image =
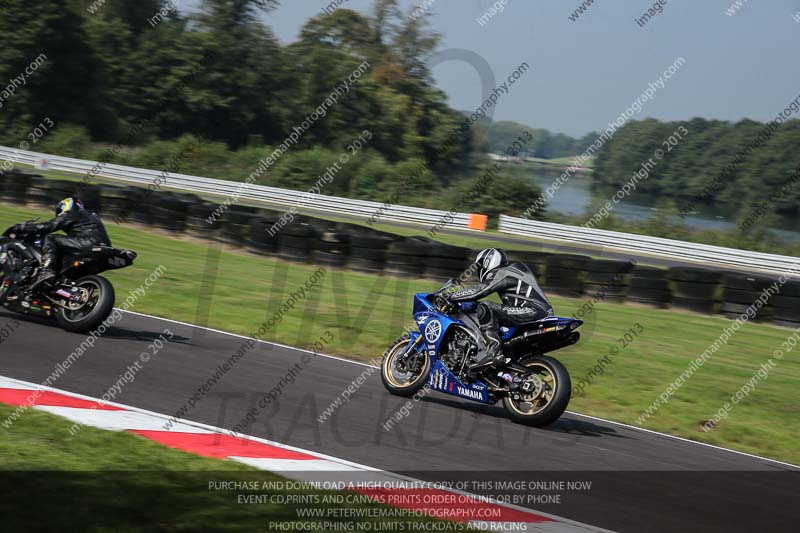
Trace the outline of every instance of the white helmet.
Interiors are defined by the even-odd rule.
[[[484,281],[487,274],[494,269],[506,266],[508,263],[507,255],[502,250],[491,248],[482,250],[477,256],[475,262],[478,266],[478,272],[480,281]]]

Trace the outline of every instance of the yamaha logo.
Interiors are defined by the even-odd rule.
[[[425,336],[426,340],[430,343],[434,343],[440,338],[442,331],[441,323],[437,320],[431,320],[427,325],[425,329]]]

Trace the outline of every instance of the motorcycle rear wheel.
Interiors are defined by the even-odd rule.
[[[98,327],[112,312],[115,300],[115,292],[111,283],[103,277],[91,274],[76,281],[76,285],[84,291],[86,295],[85,301],[78,305],[74,305],[69,309],[61,307],[56,314],[59,326],[66,331],[78,333],[87,333]]]
[[[404,372],[395,367],[399,356],[403,355],[408,348],[411,341],[406,337],[402,337],[394,342],[387,351],[381,365],[381,375],[382,381],[385,387],[391,394],[401,396],[408,397],[413,395],[425,386],[427,382],[431,367],[430,363],[430,359],[427,355],[422,354],[423,361],[421,369],[415,372]]]
[[[527,358],[520,361],[521,365],[526,367],[535,374],[534,381],[539,380],[536,394],[524,397],[520,400],[514,400],[507,396],[503,398],[503,404],[511,419],[519,423],[536,427],[542,427],[550,424],[559,418],[567,408],[571,395],[571,380],[567,370],[559,361],[551,357],[542,355]]]

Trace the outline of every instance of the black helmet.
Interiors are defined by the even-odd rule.
[[[494,269],[506,266],[508,263],[507,255],[502,250],[491,248],[482,250],[477,256],[475,262],[478,266],[479,279],[483,281],[487,274]]]
[[[57,204],[55,208],[55,216],[57,217],[66,212],[72,211],[73,210],[84,209],[83,204],[77,198],[73,197],[69,197],[64,199]]]

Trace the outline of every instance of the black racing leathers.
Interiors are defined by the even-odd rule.
[[[47,269],[57,269],[64,252],[75,253],[93,246],[102,245],[111,246],[111,242],[104,225],[98,215],[83,209],[79,209],[66,212],[45,223],[26,226],[27,231],[48,235],[44,238],[42,264]],[[51,234],[57,231],[63,231],[67,236]]]
[[[454,303],[476,301],[495,293],[499,294],[502,305],[492,302],[481,302],[477,310],[481,330],[489,342],[489,349],[485,360],[501,358],[501,340],[499,330],[500,325],[516,325],[533,321],[553,315],[553,309],[527,265],[520,263],[513,264],[490,271],[480,285],[460,290],[447,296]],[[478,365],[484,364],[483,359]]]

